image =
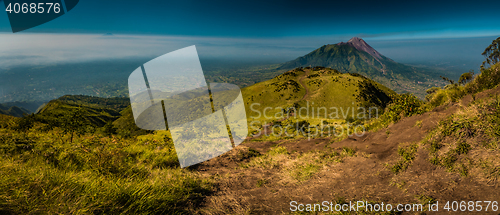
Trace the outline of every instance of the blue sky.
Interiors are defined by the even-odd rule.
[[[269,37],[325,36],[347,36],[360,35],[366,38],[371,37],[386,39],[461,37],[498,35],[500,31],[498,23],[500,15],[495,9],[500,7],[500,1],[314,1],[279,0],[275,1],[223,1],[219,0],[203,1],[186,0],[182,1],[157,1],[147,0],[137,1],[123,0],[119,1],[83,0],[74,9],[64,16],[38,27],[31,29],[25,32],[48,33],[83,33],[144,34],[189,36],[236,37],[256,38]],[[6,13],[1,13],[0,18],[0,31],[9,32],[10,28]]]

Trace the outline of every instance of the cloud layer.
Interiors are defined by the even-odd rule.
[[[278,63],[288,61],[304,55],[325,44],[332,44],[348,40],[351,36],[297,37],[271,38],[237,38],[203,37],[158,36],[142,35],[106,35],[84,34],[22,34],[0,33],[0,69],[7,69],[12,67],[62,64],[119,59],[138,58],[150,59],[195,44],[201,59],[214,59],[229,62]],[[427,62],[436,63],[449,62],[455,59],[461,62],[466,61],[474,67],[484,60],[480,54],[491,42],[495,36],[477,38],[433,39],[398,39],[391,35],[364,35],[368,43],[380,52],[390,58],[403,63],[423,63]]]
[[[316,44],[300,45],[299,40],[229,38],[149,36],[123,35],[65,34],[0,34],[0,68],[31,65],[43,65],[101,60],[131,58],[154,57],[192,45],[196,45],[201,58],[240,59],[251,59],[260,60],[268,58],[280,60],[291,59],[313,49]]]

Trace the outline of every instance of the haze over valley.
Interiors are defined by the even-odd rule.
[[[127,96],[126,81],[131,71],[150,59],[185,46],[196,44],[207,80],[234,83],[242,86],[248,86],[274,77],[284,71],[277,68],[280,64],[296,59],[326,44],[332,44],[349,41],[349,37],[324,37],[269,39],[252,39],[196,38],[113,35],[71,35],[27,34],[15,39],[12,35],[3,35],[5,39],[0,44],[2,49],[0,61],[0,103],[11,102],[28,102],[43,103],[67,94],[79,94],[106,97]],[[367,37],[366,41],[381,54],[399,63],[413,65],[438,76],[444,74],[455,79],[461,74],[472,69],[477,70],[484,59],[481,48],[490,43],[493,37],[418,39],[390,39]],[[56,46],[61,41],[69,46]],[[409,92],[419,92],[408,87]],[[28,40],[32,42],[23,43]]]

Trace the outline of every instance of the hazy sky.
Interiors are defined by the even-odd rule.
[[[0,12],[0,67],[10,67],[19,65],[65,63],[104,59],[135,57],[155,57],[191,45],[196,45],[202,58],[267,62],[283,62],[303,55],[325,44],[331,44],[345,41],[354,36],[360,36],[383,54],[403,63],[454,64],[474,64],[474,69],[483,59],[480,54],[491,41],[500,35],[500,14],[495,9],[500,7],[500,1],[314,1],[297,1],[291,0],[269,1],[222,1],[218,0],[204,1],[156,1],[148,0],[138,1],[82,0],[73,10],[61,17],[37,27],[15,34],[11,32],[7,13]],[[115,36],[101,36],[109,32]]]

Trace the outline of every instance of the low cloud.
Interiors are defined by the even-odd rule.
[[[305,45],[301,45],[298,39],[258,39],[234,38],[188,37],[121,35],[65,34],[15,34],[5,33],[0,35],[0,68],[6,68],[19,66],[59,64],[90,61],[116,59],[154,57],[192,45],[196,45],[201,58],[253,59],[260,60],[264,59],[289,60],[313,50],[320,45],[320,42]]]
[[[306,54],[325,44],[334,44],[342,41],[346,41],[353,35],[310,37],[256,38],[189,37],[175,36],[133,35],[124,35],[66,34],[0,33],[0,69],[6,69],[21,66],[37,66],[119,59],[140,58],[149,59],[192,45],[196,45],[200,58],[239,62],[240,61],[270,63],[278,63],[285,62]],[[402,63],[423,63],[427,62],[438,63],[455,59],[462,61],[469,59],[473,61],[466,63],[475,66],[482,61],[481,51],[491,43],[492,36],[480,38],[469,38],[445,40],[441,39],[395,39],[396,34],[373,35],[362,35],[369,44],[386,56]],[[409,34],[415,32],[405,32]]]

